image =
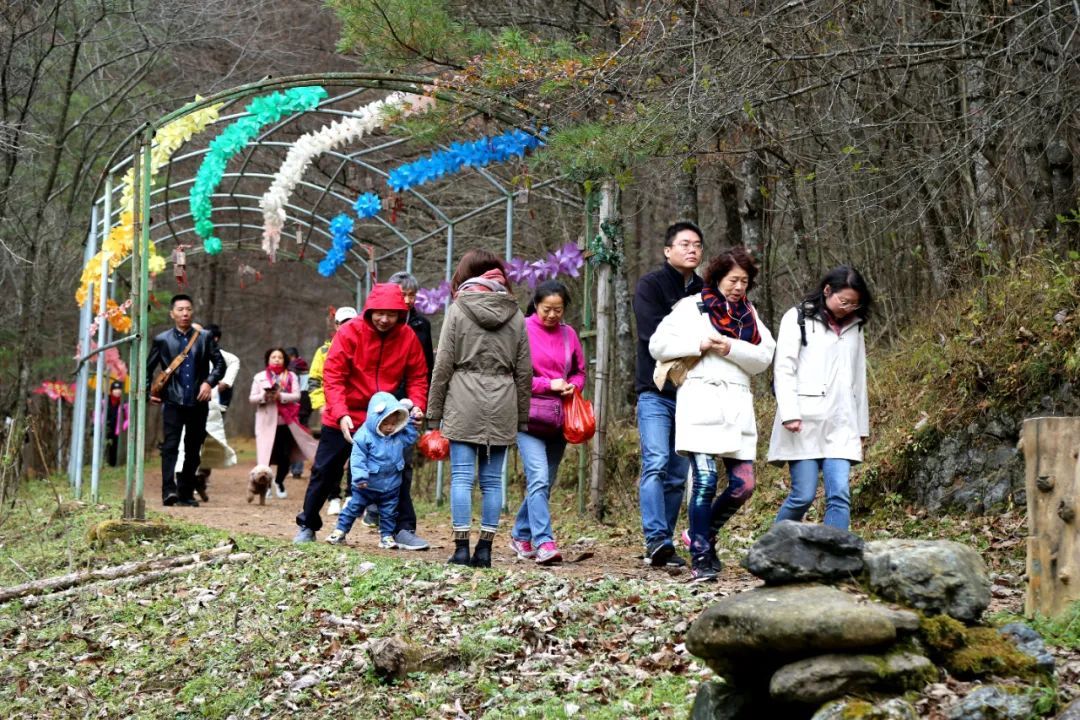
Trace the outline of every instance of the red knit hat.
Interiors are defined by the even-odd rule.
[[[365,303],[363,312],[365,319],[370,319],[370,313],[374,311],[397,311],[403,313],[408,313],[408,307],[404,301],[403,292],[399,285],[391,283],[379,283],[373,287]]]

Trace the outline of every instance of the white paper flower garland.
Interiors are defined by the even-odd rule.
[[[286,206],[295,187],[301,180],[305,171],[317,157],[336,148],[353,143],[362,137],[377,130],[387,121],[390,109],[404,115],[409,115],[425,110],[434,104],[434,98],[407,93],[395,93],[387,97],[358,108],[355,115],[332,123],[316,131],[300,137],[294,142],[268,190],[259,201],[264,217],[263,247],[271,261],[275,260],[283,227],[287,219]]]

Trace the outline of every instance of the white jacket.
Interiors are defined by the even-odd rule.
[[[866,380],[866,360],[864,336],[858,319],[844,326],[839,335],[818,318],[805,317],[805,326],[807,345],[803,347],[797,318],[798,310],[792,307],[782,318],[778,334],[774,371],[774,385],[777,407],[767,459],[770,463],[779,464],[789,460],[839,458],[861,463],[863,457],[861,438],[869,436],[869,413]],[[782,422],[802,419],[802,431],[795,433],[783,428]]]
[[[757,435],[750,378],[768,368],[772,359],[775,342],[768,329],[753,312],[761,338],[759,345],[729,337],[730,351],[725,357],[711,351],[701,356],[700,344],[707,336],[716,333],[707,315],[699,310],[701,295],[697,294],[680,300],[663,320],[650,339],[649,350],[655,360],[665,361],[683,357],[701,357],[700,361],[688,372],[686,379],[677,391],[675,450],[681,454],[702,453],[744,460],[755,460]]]

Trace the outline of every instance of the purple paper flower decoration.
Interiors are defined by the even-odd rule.
[[[557,266],[556,274],[561,274],[576,278],[579,276],[581,268],[584,266],[584,255],[575,243],[568,243],[551,255]]]
[[[528,282],[530,277],[529,264],[526,260],[515,257],[510,260],[507,264],[507,279],[514,284],[520,284]]]

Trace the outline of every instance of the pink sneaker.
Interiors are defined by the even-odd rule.
[[[536,563],[539,565],[548,565],[558,563],[562,561],[562,556],[554,542],[546,542],[541,544],[536,552]]]
[[[511,538],[510,543],[510,547],[516,554],[519,559],[534,559],[537,555],[537,551],[529,540],[524,541]]]
[[[683,543],[687,549],[691,549],[691,540],[688,529],[684,529],[681,535],[681,538]]]

